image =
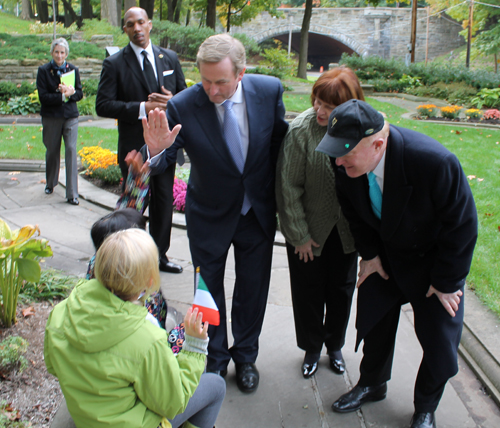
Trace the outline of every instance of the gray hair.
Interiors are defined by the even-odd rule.
[[[64,47],[67,55],[69,55],[69,45],[65,38],[57,38],[59,39],[54,39],[51,44],[50,51],[51,56],[53,52],[57,44],[58,45]]]
[[[246,68],[246,58],[245,49],[242,43],[238,40],[227,34],[217,34],[206,39],[201,45],[197,54],[197,65],[199,69],[200,63],[217,63],[228,57],[231,59],[236,76]]]

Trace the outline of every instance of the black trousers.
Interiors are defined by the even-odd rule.
[[[305,263],[299,259],[299,255],[294,253],[296,248],[287,242],[287,249],[296,335],[298,347],[306,351],[314,353],[320,353],[324,343],[328,352],[340,350],[343,346],[351,308],[351,304],[356,281],[357,253],[344,254],[338,230],[334,227],[324,246],[321,256],[317,257]]]
[[[245,216],[241,216],[232,240],[235,260],[235,279],[231,315],[232,336],[234,340],[233,345],[229,350],[228,343],[227,318],[224,283],[224,275],[229,246],[224,254],[217,257],[211,254],[210,248],[202,248],[196,247],[196,243],[190,239],[190,246],[194,266],[200,266],[201,274],[219,309],[220,317],[220,326],[210,326],[208,332],[210,339],[207,366],[209,370],[225,370],[231,358],[236,363],[252,363],[256,361],[259,347],[259,338],[262,328],[267,301],[271,271],[273,240],[266,235],[261,227],[252,208]]]
[[[166,254],[170,246],[172,222],[173,210],[173,188],[176,164],[169,166],[163,173],[150,177],[150,196],[148,204],[149,206],[149,230],[158,248],[160,260],[168,261]],[[120,164],[124,186],[128,173],[128,168],[123,160]]]
[[[445,388],[446,382],[458,372],[457,352],[461,336],[464,312],[464,296],[461,297],[461,301],[455,317],[450,317],[435,294],[428,298],[424,296],[411,302],[414,313],[415,332],[423,350],[423,356],[418,372],[414,390],[414,404],[416,412],[432,412],[436,410]],[[402,297],[369,332],[364,338],[363,357],[360,367],[359,386],[374,386],[390,380],[398,325],[401,311],[401,306],[406,300]]]

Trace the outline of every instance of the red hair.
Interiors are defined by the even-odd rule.
[[[318,78],[313,87],[311,95],[311,103],[314,104],[315,99],[318,98],[325,103],[337,106],[351,99],[365,100],[361,85],[356,75],[350,68],[342,66],[325,72]]]

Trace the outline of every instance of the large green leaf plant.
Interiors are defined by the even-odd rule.
[[[0,218],[0,284],[1,294],[0,317],[5,327],[11,327],[16,321],[16,313],[18,297],[21,288],[24,281],[37,282],[40,280],[41,271],[39,262],[40,258],[53,256],[52,250],[46,239],[36,238],[35,234],[41,235],[38,226],[27,225],[17,230],[12,231],[4,221]]]

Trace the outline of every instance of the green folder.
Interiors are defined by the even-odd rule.
[[[60,76],[60,82],[67,86],[71,86],[74,87],[75,85],[75,70],[71,70],[71,71]],[[66,102],[69,100],[67,99],[64,101]]]

